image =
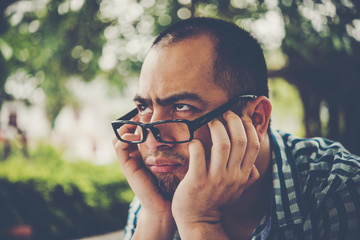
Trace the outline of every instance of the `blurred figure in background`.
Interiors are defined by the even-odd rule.
[[[20,147],[22,152],[25,157],[29,157],[27,146],[27,138],[25,132],[21,129],[19,127],[17,121],[17,116],[16,112],[11,112],[9,115],[7,128],[3,129],[2,129],[0,125],[0,142],[2,142],[3,148],[3,160],[7,159],[10,155],[12,150],[12,143],[14,143]]]

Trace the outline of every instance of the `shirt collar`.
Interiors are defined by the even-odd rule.
[[[303,220],[300,207],[301,196],[298,182],[298,176],[290,150],[286,146],[285,140],[287,137],[280,134],[279,132],[271,131],[270,141],[271,143],[271,152],[273,168],[273,185],[274,197],[273,210],[272,218],[276,215],[276,219],[271,219],[277,221],[279,227],[283,227],[287,225],[298,224],[302,224]]]

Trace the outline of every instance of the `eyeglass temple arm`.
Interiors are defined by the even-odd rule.
[[[117,119],[118,120],[129,120],[134,117],[138,114],[138,109],[136,108],[134,109],[125,115]]]
[[[253,95],[240,95],[242,96],[238,96],[228,101],[228,102],[212,111],[204,115],[193,122],[193,127],[192,125],[193,130],[195,130],[204,125],[216,117],[222,114],[228,110],[229,110],[231,106],[241,99],[246,99],[246,98],[254,100],[259,96]]]

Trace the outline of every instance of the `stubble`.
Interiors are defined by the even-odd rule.
[[[153,177],[153,181],[154,185],[159,193],[163,196],[164,199],[171,201],[176,190],[181,180],[179,177],[172,173],[157,173],[156,175],[149,170],[149,171]],[[175,161],[180,162],[184,165],[188,159],[181,155],[180,154],[169,151],[154,151],[147,156],[150,157],[162,157],[175,160]]]

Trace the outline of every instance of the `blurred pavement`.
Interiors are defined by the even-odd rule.
[[[102,235],[100,235],[89,237],[78,239],[79,240],[122,240],[124,232],[122,231],[117,231],[119,232],[114,232]]]

